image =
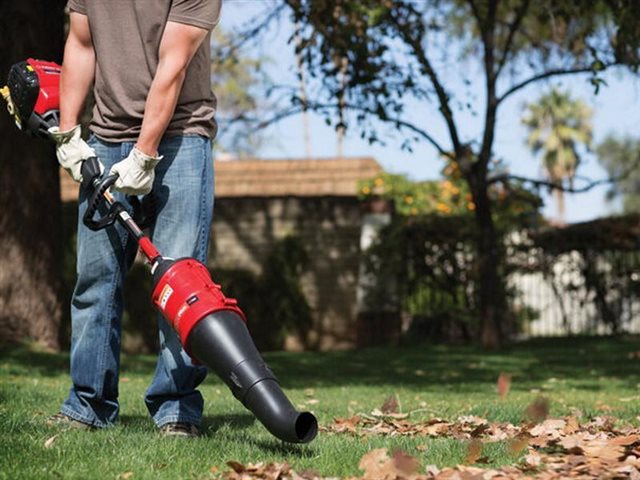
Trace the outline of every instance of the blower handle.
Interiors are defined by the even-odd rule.
[[[107,176],[102,179],[102,168],[99,160],[94,156],[84,161],[81,168],[82,178],[82,188],[90,194],[86,211],[83,216],[83,223],[90,229],[94,231],[103,229],[117,221],[122,225],[137,242],[141,250],[152,265],[162,258],[158,250],[130,215],[122,204],[114,199],[109,190],[118,178],[117,174]],[[95,214],[102,202],[108,206],[108,213],[101,218],[94,220]]]
[[[117,217],[124,209],[119,202],[114,202],[108,190],[116,182],[118,175],[109,175],[100,179],[101,172],[100,163],[96,157],[91,157],[84,161],[81,168],[81,172],[83,177],[82,186],[85,190],[91,192],[88,202],[87,208],[83,216],[83,223],[90,229],[94,231],[100,230],[112,225],[116,221]],[[102,201],[105,201],[109,207],[107,214],[101,218],[94,220],[94,217]]]

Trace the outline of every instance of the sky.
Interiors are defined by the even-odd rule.
[[[610,71],[603,76],[607,84],[595,95],[585,76],[575,76],[554,80],[551,84],[569,91],[574,98],[579,98],[592,108],[594,139],[596,145],[607,135],[639,137],[640,131],[640,79],[622,71]],[[526,145],[527,133],[521,122],[525,102],[535,102],[550,84],[529,87],[507,100],[500,110],[494,151],[497,157],[505,159],[511,173],[532,178],[543,178],[539,159],[534,157]],[[386,145],[370,144],[360,138],[357,128],[347,132],[343,148],[345,156],[373,156],[387,172],[403,174],[414,180],[438,179],[443,165],[434,149],[425,143],[415,145],[412,153],[400,150],[400,140],[388,141]],[[270,127],[266,133],[269,140],[259,152],[262,158],[304,158],[305,152],[302,116],[294,116]],[[278,30],[268,35],[265,50],[270,59],[269,74],[274,81],[295,84],[295,60],[292,47],[286,43],[292,32],[292,25],[284,20]],[[620,201],[609,202],[605,198],[608,186],[601,186],[584,193],[566,195],[566,221],[579,222],[615,213],[620,210]],[[225,0],[220,25],[226,32],[241,25],[263,9],[266,3],[273,5],[277,0],[266,2],[262,0]],[[331,157],[337,154],[337,137],[333,128],[326,125],[323,117],[310,113],[309,118],[311,135],[312,155],[316,157]],[[608,177],[594,155],[588,155],[577,174],[594,180]],[[475,136],[481,127],[481,116],[461,115],[459,123],[463,135]],[[546,217],[556,217],[556,207],[548,194],[542,191],[545,202],[543,212]],[[407,105],[407,114],[411,117],[424,110],[424,105]],[[445,140],[444,129],[439,126],[440,118],[434,114],[434,130],[439,137]],[[482,88],[482,83],[478,82],[475,88]],[[448,81],[445,73],[444,82]]]

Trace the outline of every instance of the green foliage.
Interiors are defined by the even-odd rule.
[[[466,216],[471,217],[476,207],[467,183],[463,179],[461,170],[457,162],[449,160],[441,171],[442,180],[432,181],[412,181],[406,175],[383,173],[373,178],[364,180],[359,183],[359,197],[363,200],[382,198],[393,202],[395,212],[402,216],[434,215],[445,216]],[[542,205],[542,201],[538,194],[519,183],[511,182],[493,186],[489,191],[490,199],[495,203],[495,220],[501,230],[506,231],[536,224],[539,220],[539,209]]]
[[[640,139],[628,137],[618,138],[610,134],[597,146],[596,151],[599,160],[611,178],[617,179],[608,193],[609,198],[622,197],[623,211],[627,213],[640,213]]]
[[[473,242],[476,231],[468,216],[456,215],[448,216],[435,214],[407,217],[399,217],[381,232],[379,238],[366,253],[367,270],[378,279],[397,279],[393,293],[388,291],[389,282],[376,281],[366,294],[374,301],[378,298],[387,298],[395,295],[403,311],[411,316],[411,328],[407,334],[408,338],[419,341],[427,338],[434,341],[471,340],[477,333],[479,325],[477,321],[477,273]]]

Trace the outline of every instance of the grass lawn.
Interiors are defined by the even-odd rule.
[[[194,479],[214,477],[212,467],[226,472],[229,459],[244,463],[287,462],[297,471],[312,469],[323,476],[361,476],[358,465],[362,455],[376,448],[400,449],[418,458],[423,466],[434,464],[441,468],[464,463],[469,444],[461,440],[420,436],[331,434],[323,432],[309,445],[286,445],[272,437],[211,373],[202,388],[206,403],[202,437],[196,440],[160,439],[146,411],[142,397],[154,370],[155,358],[148,356],[123,356],[120,387],[121,415],[118,426],[98,432],[61,431],[44,426],[45,417],[56,412],[68,389],[68,356],[17,348],[0,352],[0,479],[49,478]],[[541,394],[550,400],[550,416],[579,415],[584,419],[606,414],[637,427],[640,420],[640,338],[585,338],[538,340],[519,344],[498,353],[487,353],[471,347],[432,346],[365,349],[351,352],[313,353],[269,353],[264,356],[295,405],[315,412],[322,428],[331,424],[335,418],[346,418],[358,413],[368,415],[391,395],[396,394],[401,412],[411,412],[408,421],[418,422],[437,417],[452,421],[463,415],[476,415],[492,421],[522,423],[524,409]],[[490,466],[510,465],[521,460],[501,442],[494,442],[482,451]],[[512,375],[509,395],[501,399],[496,393],[496,381],[501,372]]]

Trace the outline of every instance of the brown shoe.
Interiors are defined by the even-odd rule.
[[[93,425],[82,422],[72,418],[64,413],[59,412],[49,417],[46,421],[46,425],[52,427],[60,427],[77,429],[84,430],[92,430],[96,428]]]
[[[168,423],[160,427],[160,434],[165,437],[174,437],[195,438],[201,435],[197,426],[189,423],[179,422],[174,423]]]

